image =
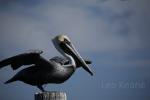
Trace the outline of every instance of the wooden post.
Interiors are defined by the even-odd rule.
[[[67,97],[65,92],[53,91],[49,91],[51,92],[47,92],[37,93],[35,95],[35,100],[67,100]]]

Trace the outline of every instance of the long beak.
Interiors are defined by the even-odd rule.
[[[92,71],[89,67],[85,62],[84,60],[77,51],[71,43],[69,44],[65,43],[61,43],[60,45],[63,49],[63,50],[73,56],[74,59],[80,63],[83,68],[93,76],[93,72]]]

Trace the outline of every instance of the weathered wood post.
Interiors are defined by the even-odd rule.
[[[35,95],[35,100],[67,100],[67,97],[65,92],[53,91],[49,91],[51,92],[47,92],[37,93]]]

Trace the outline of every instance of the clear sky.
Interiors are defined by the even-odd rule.
[[[149,100],[150,98],[150,25],[150,0],[0,0],[0,60],[10,57],[17,54],[23,53],[29,50],[39,49],[45,52],[41,55],[47,59],[60,54],[54,47],[51,40],[56,35],[64,33],[69,36],[80,53],[85,58],[91,59],[94,63],[90,66],[94,71],[94,77],[91,76],[82,69],[78,69],[74,75],[66,82],[59,85],[49,84],[44,88],[49,91],[66,91],[68,96],[68,100],[107,100]],[[6,85],[2,84],[20,70],[14,71],[8,66],[0,70],[0,100],[34,100],[34,93],[39,91],[36,87],[30,86],[20,82],[16,82]]]

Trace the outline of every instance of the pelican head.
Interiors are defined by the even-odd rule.
[[[72,56],[74,60],[79,61],[84,69],[92,75],[93,75],[93,73],[89,67],[85,62],[78,52],[77,51],[71,42],[71,40],[69,39],[70,38],[65,35],[59,35],[57,36],[56,37],[52,39],[52,41],[56,49],[65,56],[65,54]]]

